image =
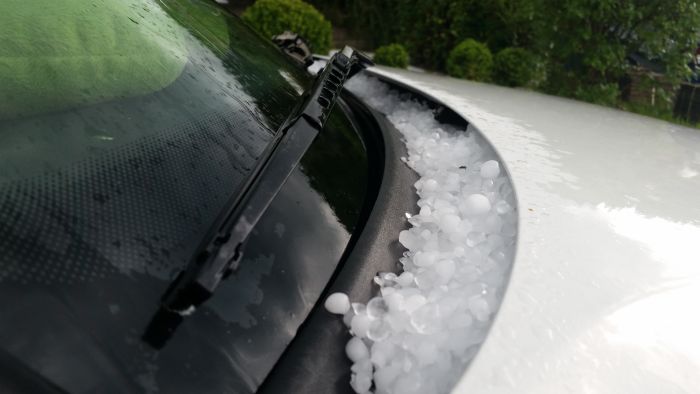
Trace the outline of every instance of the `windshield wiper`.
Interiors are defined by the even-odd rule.
[[[236,270],[244,252],[244,244],[252,230],[280,190],[324,126],[346,80],[372,63],[367,57],[346,46],[342,51],[334,55],[317,77],[311,90],[304,95],[300,104],[276,134],[273,140],[268,146],[239,195],[231,202],[214,229],[201,245],[185,269],[181,271],[162,297],[159,309],[151,321],[143,336],[144,341],[158,349],[163,347],[184,317],[194,312],[196,308],[213,295],[222,280]]]

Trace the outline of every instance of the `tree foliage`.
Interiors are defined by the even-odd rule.
[[[512,87],[519,86],[524,86],[532,83],[534,75],[536,71],[537,65],[535,58],[531,52],[522,48],[515,48],[511,47],[500,50],[494,57],[493,74],[493,80],[499,84]]]
[[[297,33],[306,39],[314,52],[326,54],[330,49],[332,40],[332,27],[322,14],[311,5],[299,0],[258,0],[242,14],[242,19],[264,35],[270,38],[287,30]]]
[[[477,81],[486,81],[490,79],[492,69],[493,61],[492,55],[487,46],[472,39],[466,39],[454,48],[450,53],[447,60],[447,71],[449,75],[460,78],[464,78]]]
[[[409,54],[403,46],[399,44],[389,44],[391,45],[382,46],[376,49],[375,54],[373,59],[375,63],[392,67],[405,68],[409,65]]]
[[[541,88],[548,92],[599,102],[612,102],[617,95],[617,86],[630,67],[628,56],[638,54],[664,66],[667,77],[674,81],[682,80],[688,72],[687,64],[700,36],[700,6],[693,0],[390,0],[309,0],[328,9],[338,9],[345,16],[344,24],[358,36],[364,36],[371,47],[397,42],[404,44],[411,54],[413,64],[438,71],[448,71],[447,56],[457,44],[470,37],[484,43],[495,53],[509,47],[520,47],[533,53],[541,62],[544,79]]]
[[[548,77],[546,89],[551,92],[590,100],[591,90],[609,93],[630,67],[627,57],[635,52],[664,65],[668,78],[678,81],[689,72],[686,65],[690,58],[690,53],[695,49],[700,31],[700,11],[695,1],[683,0],[668,1],[660,0],[542,0],[542,10],[546,10],[547,17],[538,21],[537,32],[537,49],[546,56]]]
[[[459,0],[310,0],[330,15],[343,14],[342,23],[356,35],[366,39],[371,48],[396,42],[404,44],[412,55],[412,62],[430,69],[445,70],[447,55],[460,42],[467,38],[473,38],[485,43],[493,50],[499,50],[515,42],[519,45],[530,42],[531,23],[527,23],[534,13],[532,0]]]

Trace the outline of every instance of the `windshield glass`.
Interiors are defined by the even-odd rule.
[[[240,271],[224,283],[217,295],[181,327],[169,345],[158,353],[139,340],[169,283],[185,265],[228,201],[236,194],[263,150],[311,83],[311,78],[270,44],[208,0],[56,0],[48,2],[4,0],[0,4],[0,264],[0,296],[13,301],[0,304],[0,347],[70,392],[254,392],[315,303],[345,251],[363,206],[368,168],[364,146],[346,116],[337,108],[327,126],[252,234]]]

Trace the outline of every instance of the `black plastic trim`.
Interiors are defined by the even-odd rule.
[[[397,238],[400,231],[408,228],[405,212],[417,212],[417,197],[413,186],[419,177],[400,160],[407,153],[398,132],[383,115],[367,107],[351,94],[344,92],[345,101],[363,126],[375,129],[380,135],[384,150],[384,159],[381,183],[376,200],[360,234],[331,284],[325,291],[294,339],[258,391],[260,393],[353,393],[350,384],[350,363],[344,353],[345,345],[350,337],[340,316],[330,314],[323,307],[323,302],[328,295],[334,292],[346,292],[352,300],[365,302],[376,294],[377,289],[372,280],[379,271],[399,271],[398,261],[404,251]]]

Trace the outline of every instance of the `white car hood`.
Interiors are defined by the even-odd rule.
[[[516,190],[519,213],[517,253],[505,296],[485,344],[453,392],[457,393],[687,393],[700,391],[700,176],[700,131],[611,109],[530,92],[465,81],[429,74],[374,67],[371,72],[421,91],[462,115],[490,141],[502,158]]]

